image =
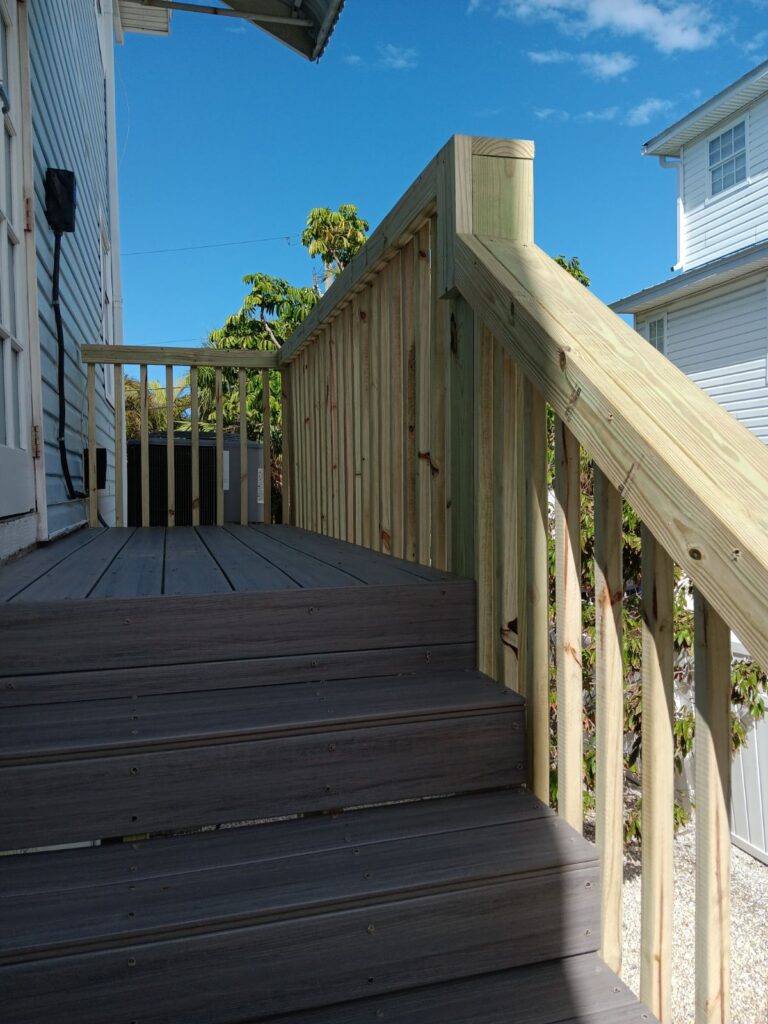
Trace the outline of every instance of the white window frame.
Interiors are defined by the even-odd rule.
[[[716,202],[725,196],[731,195],[736,191],[747,186],[750,182],[750,117],[748,111],[721,126],[706,139],[705,145],[706,181],[706,203]],[[712,192],[712,168],[709,162],[709,155],[710,143],[716,140],[726,132],[743,123],[745,128],[745,152],[746,174],[744,180],[737,182],[717,193]]]
[[[101,342],[106,345],[113,345],[115,341],[114,308],[111,246],[105,218],[100,210],[100,227],[99,236],[100,258],[100,295],[101,317]],[[110,364],[104,364],[104,380],[105,396],[108,402],[114,407],[115,402],[114,371],[114,366]]]
[[[666,312],[661,314],[654,316],[646,321],[644,325],[644,337],[654,348],[662,354],[666,355],[668,339],[668,317]],[[663,336],[661,348],[651,338],[651,325],[662,323]]]

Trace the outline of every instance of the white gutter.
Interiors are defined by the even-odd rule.
[[[677,173],[677,186],[678,190],[677,203],[677,261],[670,269],[674,272],[684,269],[685,251],[685,221],[684,198],[684,166],[682,157],[674,158],[662,155],[658,157],[660,166],[665,169],[675,169]]]

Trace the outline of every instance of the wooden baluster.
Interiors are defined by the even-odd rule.
[[[556,541],[556,595],[557,611],[556,634],[557,672],[558,813],[580,832],[583,825],[583,715],[580,517],[580,486],[579,445],[571,431],[557,418],[555,425],[555,519]]]
[[[495,356],[494,383],[495,387],[494,404],[495,417],[494,444],[496,483],[496,517],[495,528],[497,592],[496,608],[497,620],[497,678],[509,688],[518,689],[518,573],[517,542],[521,519],[517,503],[518,449],[515,433],[518,426],[517,403],[518,398],[517,373],[514,361],[497,342]]]
[[[540,394],[520,372],[518,380],[518,427],[516,431],[520,488],[518,502],[522,518],[520,531],[518,621],[520,689],[527,699],[531,790],[542,802],[549,803],[550,771],[548,561],[547,543],[548,523],[547,456],[547,429],[546,406]]]
[[[449,507],[448,492],[449,472],[447,442],[449,435],[449,390],[450,328],[451,304],[439,297],[437,274],[437,218],[433,217],[430,222],[430,239],[429,262],[431,295],[430,344],[430,440],[431,525],[430,530],[432,567],[448,570]]]
[[[240,522],[242,526],[247,526],[249,522],[249,510],[248,435],[247,404],[247,376],[245,368],[240,367],[238,371],[239,430],[240,434]]]
[[[125,527],[124,502],[124,441],[125,427],[123,366],[117,363],[114,368],[115,431],[115,523],[117,527]]]
[[[335,480],[333,468],[333,457],[331,424],[330,349],[330,328],[326,327],[317,343],[321,369],[321,411],[320,430],[321,452],[320,470],[321,476],[321,488],[323,495],[323,532],[328,536],[334,536],[334,514]]]
[[[322,332],[313,344],[312,357],[310,364],[310,381],[313,392],[314,424],[313,436],[314,446],[316,507],[316,531],[323,534],[327,532],[326,519],[326,486],[328,479],[324,441],[325,435],[325,383],[323,363],[323,336]]]
[[[380,363],[378,349],[380,342],[380,280],[377,276],[372,282],[370,300],[369,372],[370,376],[370,470],[371,474],[370,509],[371,522],[370,543],[373,550],[380,550],[380,480],[381,474],[380,453]]]
[[[416,389],[417,499],[417,561],[421,564],[429,564],[431,551],[432,488],[430,463],[431,439],[430,435],[431,421],[430,403],[431,381],[431,344],[432,289],[429,250],[431,237],[429,222],[419,230],[417,237],[415,284]],[[471,425],[467,423],[467,429],[471,431]]]
[[[391,553],[400,558],[405,557],[405,474],[406,464],[405,441],[405,422],[402,315],[402,282],[401,255],[399,251],[388,266],[389,301],[388,316],[388,326],[390,350],[389,375],[390,397],[388,407],[390,434],[391,468]]]
[[[175,443],[174,420],[174,395],[173,366],[166,366],[166,453],[167,475],[167,526],[172,528],[175,524]]]
[[[695,932],[696,983],[695,1024],[728,1024],[730,1018],[730,838],[731,750],[731,647],[730,630],[699,592],[694,591],[695,647],[695,694],[696,716],[695,749],[696,839],[696,909]]]
[[[476,535],[474,577],[477,583],[478,647],[478,669],[489,675],[495,675],[498,620],[495,604],[496,591],[494,536],[494,337],[476,315],[474,344],[475,362],[475,414],[474,421],[475,443],[475,473],[474,478]]]
[[[281,368],[281,413],[283,440],[282,465],[282,524],[291,524],[295,522],[294,496],[296,489],[297,449],[294,401],[292,386],[297,364],[294,362]]]
[[[353,541],[360,546],[363,542],[363,424],[364,416],[361,404],[363,397],[362,364],[362,337],[365,327],[361,297],[357,295],[353,298],[350,331],[350,337],[353,379],[352,388],[352,430],[354,486],[354,524]]]
[[[328,393],[327,409],[328,413],[328,438],[330,462],[330,477],[331,505],[329,511],[330,534],[338,539],[342,533],[341,511],[342,503],[340,489],[340,477],[341,471],[340,448],[338,376],[338,349],[336,337],[338,326],[338,319],[330,325],[327,334],[327,359]]]
[[[664,1024],[671,1021],[671,963],[672,947],[674,756],[673,730],[674,707],[673,698],[673,619],[674,569],[672,561],[645,526],[642,531],[642,601],[643,605],[642,688],[642,821],[641,998]]]
[[[216,436],[216,523],[219,527],[224,525],[224,449],[223,426],[223,377],[222,368],[216,366],[215,375]]]
[[[88,486],[89,508],[89,524],[91,528],[99,525],[98,512],[98,492],[96,436],[96,409],[95,364],[89,363],[87,367],[87,396],[88,418],[88,469],[89,481]]]
[[[147,365],[143,363],[140,367],[140,436],[141,468],[141,518],[143,527],[148,527],[150,523],[150,494],[148,416],[148,384]]]
[[[392,520],[392,463],[391,440],[391,379],[392,375],[390,322],[391,306],[391,264],[387,264],[379,273],[379,302],[377,355],[379,363],[378,379],[379,385],[379,462],[380,476],[379,505],[379,549],[386,554],[391,554]]]
[[[353,408],[354,392],[353,343],[352,333],[353,311],[351,302],[343,310],[341,319],[343,346],[342,375],[341,392],[343,407],[343,491],[345,498],[345,520],[346,526],[345,539],[349,542],[355,542],[355,484],[356,480],[354,465],[354,412]]]
[[[314,396],[314,374],[311,356],[312,348],[308,347],[303,353],[303,407],[302,422],[305,451],[305,475],[307,479],[308,493],[305,505],[306,511],[304,528],[318,531],[318,502],[316,472],[316,453],[315,448],[316,420]]]
[[[471,306],[460,296],[449,302],[451,312],[450,369],[449,373],[450,391],[450,491],[451,499],[450,522],[450,569],[458,575],[473,578],[475,570],[475,507],[473,482],[475,470],[475,433],[472,427],[475,415],[475,357],[474,353],[475,319]]]
[[[404,557],[411,562],[417,559],[417,465],[418,461],[417,442],[416,348],[417,344],[415,281],[418,255],[418,241],[413,237],[402,251],[401,262],[402,330],[404,347],[403,362],[404,385],[405,447],[405,488]]]
[[[190,369],[190,399],[191,421],[191,500],[192,504],[191,513],[193,526],[198,526],[200,522],[200,482],[199,459],[199,405],[198,382],[198,368],[193,365]]]
[[[617,974],[621,967],[622,952],[623,814],[624,778],[623,740],[624,735],[622,621],[623,578],[622,567],[622,498],[599,468],[594,467],[595,586],[596,646],[595,682],[596,694],[596,841],[601,861],[601,957]]]
[[[359,333],[360,382],[361,402],[361,422],[360,426],[361,440],[361,544],[370,549],[373,544],[373,468],[371,443],[373,427],[373,402],[371,368],[371,350],[370,346],[373,303],[373,291],[369,286],[359,295],[360,309],[360,320],[356,327]]]
[[[264,524],[272,524],[271,497],[272,458],[271,453],[271,411],[270,370],[265,368],[262,372],[262,409],[263,431],[263,457],[264,479],[263,483],[264,499]]]

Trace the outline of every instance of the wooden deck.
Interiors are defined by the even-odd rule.
[[[246,527],[232,525],[223,527],[129,528],[80,530],[0,568],[0,602],[20,602],[168,596],[188,596],[392,584],[407,584],[456,578],[415,563],[386,557],[356,546],[288,526]]]

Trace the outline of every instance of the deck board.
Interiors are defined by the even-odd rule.
[[[136,530],[90,593],[90,598],[144,597],[159,596],[163,591],[163,580],[165,556],[165,544],[166,530],[162,528],[148,528]]]
[[[233,589],[226,575],[194,528],[177,527],[166,530],[164,583],[163,594],[171,596],[192,596],[197,595],[231,593]]]
[[[24,603],[84,599],[88,597],[134,533],[133,528],[102,530],[93,541],[78,548],[43,575],[39,577],[14,599]]]
[[[454,576],[290,526],[229,526],[84,529],[46,545],[0,568],[0,604],[81,599],[91,600],[268,592],[301,589],[355,587],[390,584],[413,584],[457,580]]]
[[[204,526],[197,529],[198,534],[234,590],[239,592],[285,590],[299,587],[298,583],[288,573],[247,546],[225,529],[214,526]]]

